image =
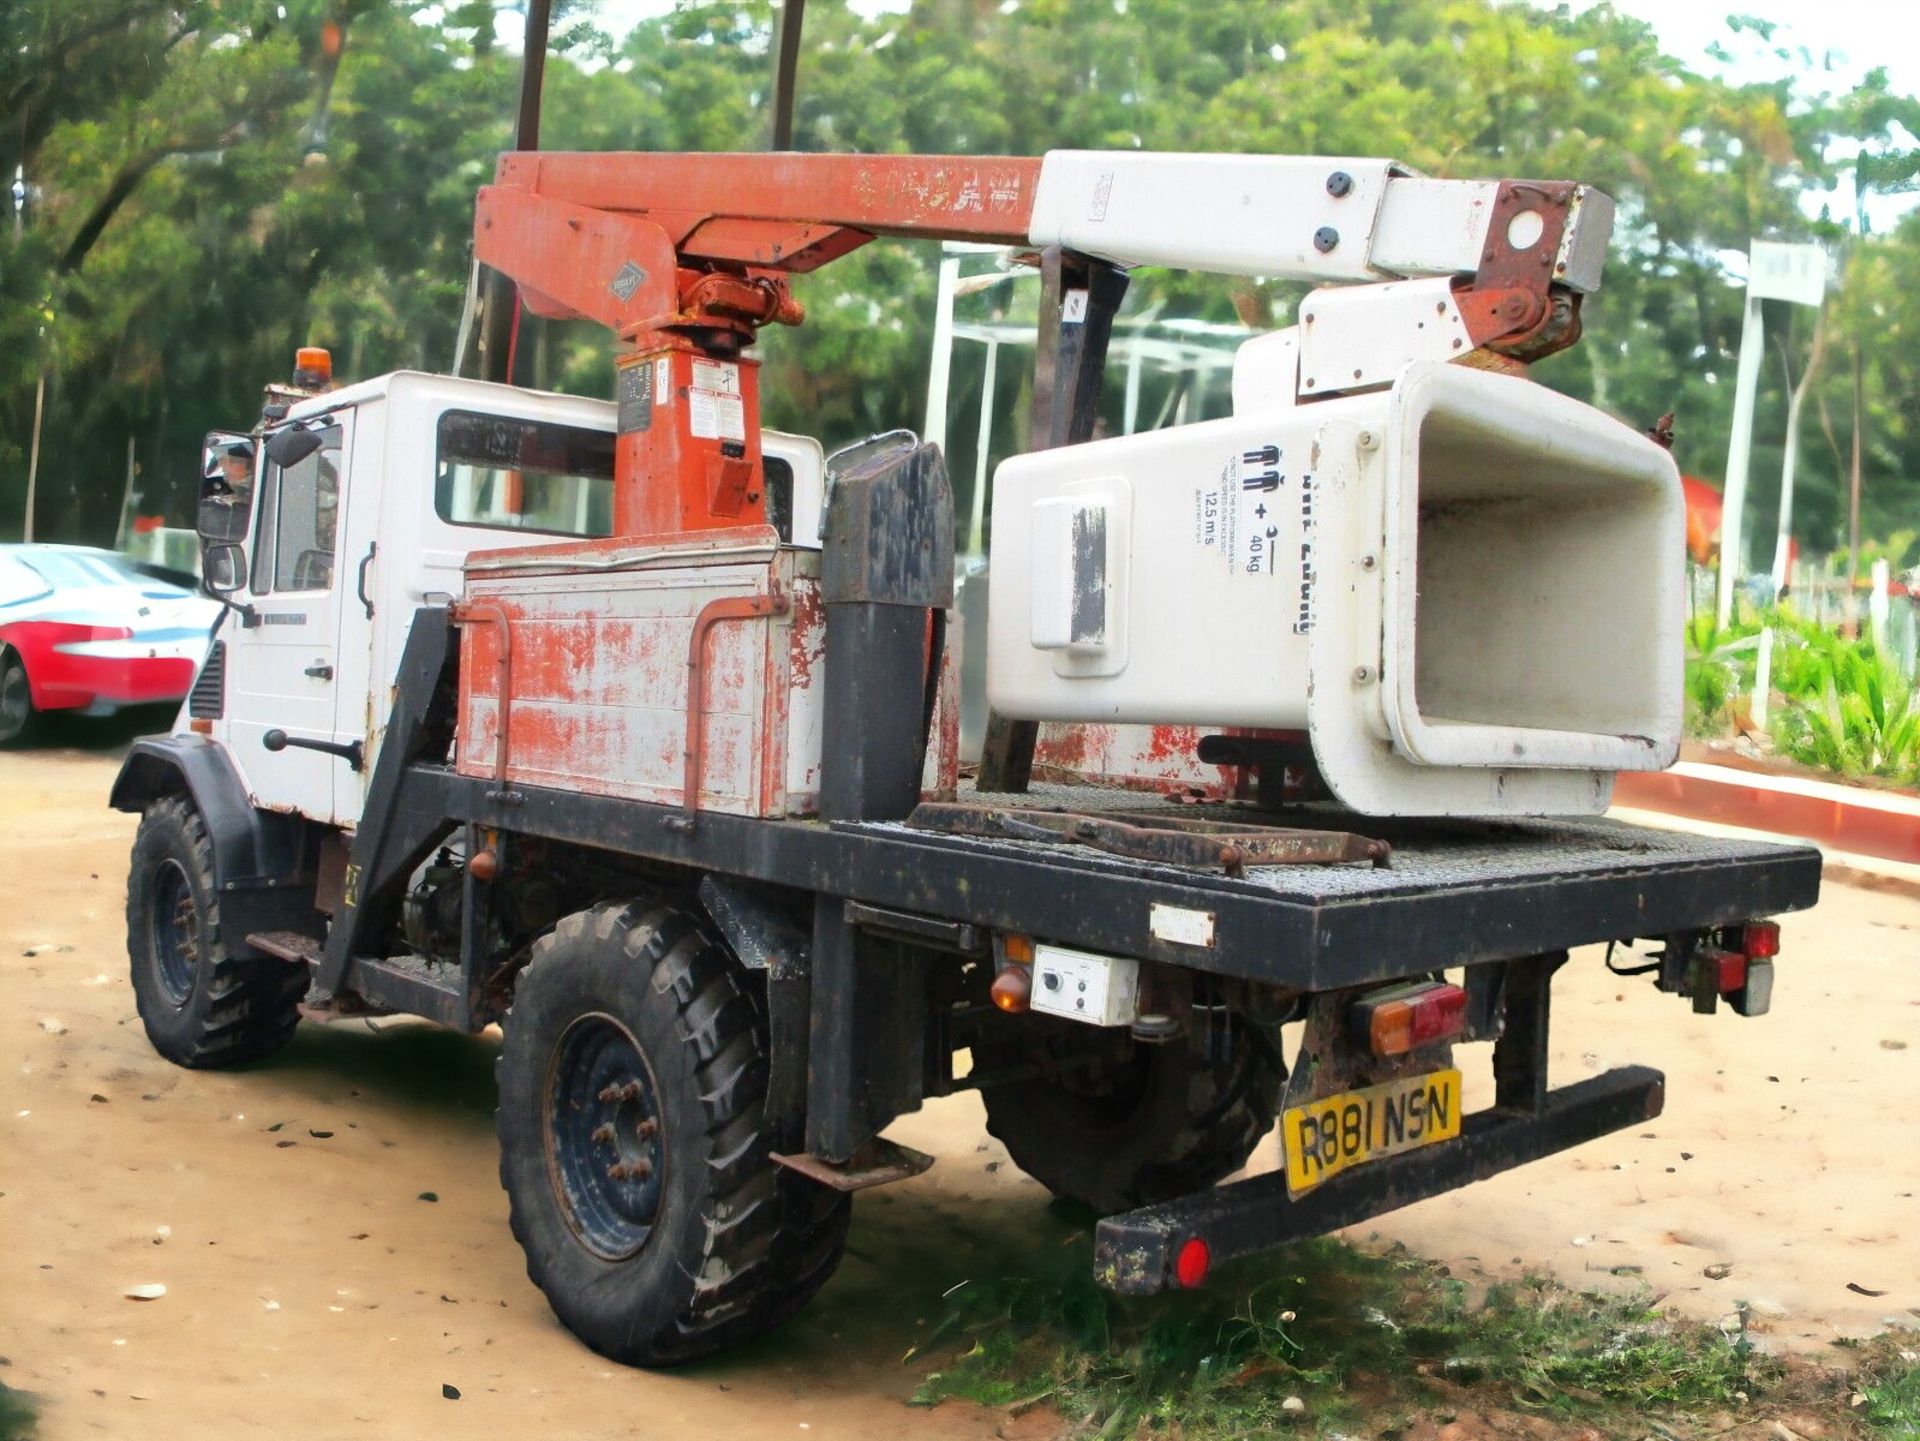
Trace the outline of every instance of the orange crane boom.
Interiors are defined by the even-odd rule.
[[[762,522],[757,363],[740,353],[765,323],[798,324],[804,313],[788,289],[788,274],[809,271],[881,235],[1026,244],[1040,159],[909,156],[516,152],[501,156],[495,184],[481,189],[476,208],[475,257],[517,282],[528,310],[548,318],[592,318],[621,339],[616,391],[621,403],[616,459],[615,528],[621,534],[658,534]],[[684,406],[689,423],[654,424],[655,410]]]

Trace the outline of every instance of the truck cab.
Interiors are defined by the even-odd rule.
[[[392,676],[416,607],[460,595],[468,555],[611,534],[616,408],[611,402],[415,372],[396,372],[298,401],[260,433],[238,564],[212,582],[230,604],[181,723],[210,739],[233,758],[252,806],[350,830],[357,825],[392,701]],[[820,445],[807,437],[765,432],[765,476],[783,543],[818,550],[824,465]]]

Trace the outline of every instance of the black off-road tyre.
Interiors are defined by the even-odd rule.
[[[511,1229],[525,1252],[528,1274],[563,1323],[593,1349],[623,1363],[657,1367],[690,1362],[768,1331],[800,1309],[832,1274],[843,1252],[849,1199],[774,1165],[764,1112],[769,1046],[759,984],[689,910],[655,901],[605,903],[563,919],[534,949],[506,1018],[498,1075],[502,1183],[509,1196]]]
[[[982,1085],[988,1131],[1005,1145],[1014,1164],[1059,1197],[1106,1215],[1164,1201],[1208,1188],[1240,1168],[1274,1125],[1286,1072],[1276,1034],[1233,1018],[1224,1059],[1212,1059],[1184,1038],[1152,1046],[1052,1017],[1029,1015],[997,1024],[993,1038],[975,1046],[975,1067],[984,1077],[1051,1055],[1060,1059],[1098,1054],[1101,1059],[1051,1078]]]
[[[258,1060],[286,1045],[298,1025],[298,1006],[308,989],[307,967],[271,958],[239,958],[230,954],[222,929],[220,899],[213,877],[211,842],[200,814],[187,797],[175,795],[159,799],[145,810],[132,850],[127,905],[130,975],[138,1010],[152,1045],[164,1058],[189,1068],[226,1068]]]

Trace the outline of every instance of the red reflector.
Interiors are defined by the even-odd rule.
[[[1741,948],[1747,958],[1756,959],[1775,957],[1779,952],[1780,929],[1778,923],[1770,921],[1756,921],[1747,923],[1742,929]]]
[[[1720,994],[1725,995],[1744,989],[1747,980],[1748,960],[1746,956],[1730,951],[1708,952],[1710,959],[1717,965],[1717,989]]]
[[[1210,1268],[1210,1250],[1202,1237],[1194,1236],[1187,1239],[1181,1246],[1176,1257],[1175,1274],[1178,1284],[1185,1289],[1198,1288],[1205,1280]]]

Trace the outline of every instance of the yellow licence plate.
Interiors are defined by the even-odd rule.
[[[1450,1069],[1338,1094],[1284,1111],[1282,1131],[1289,1194],[1295,1197],[1354,1165],[1457,1137],[1461,1127],[1461,1072]]]

